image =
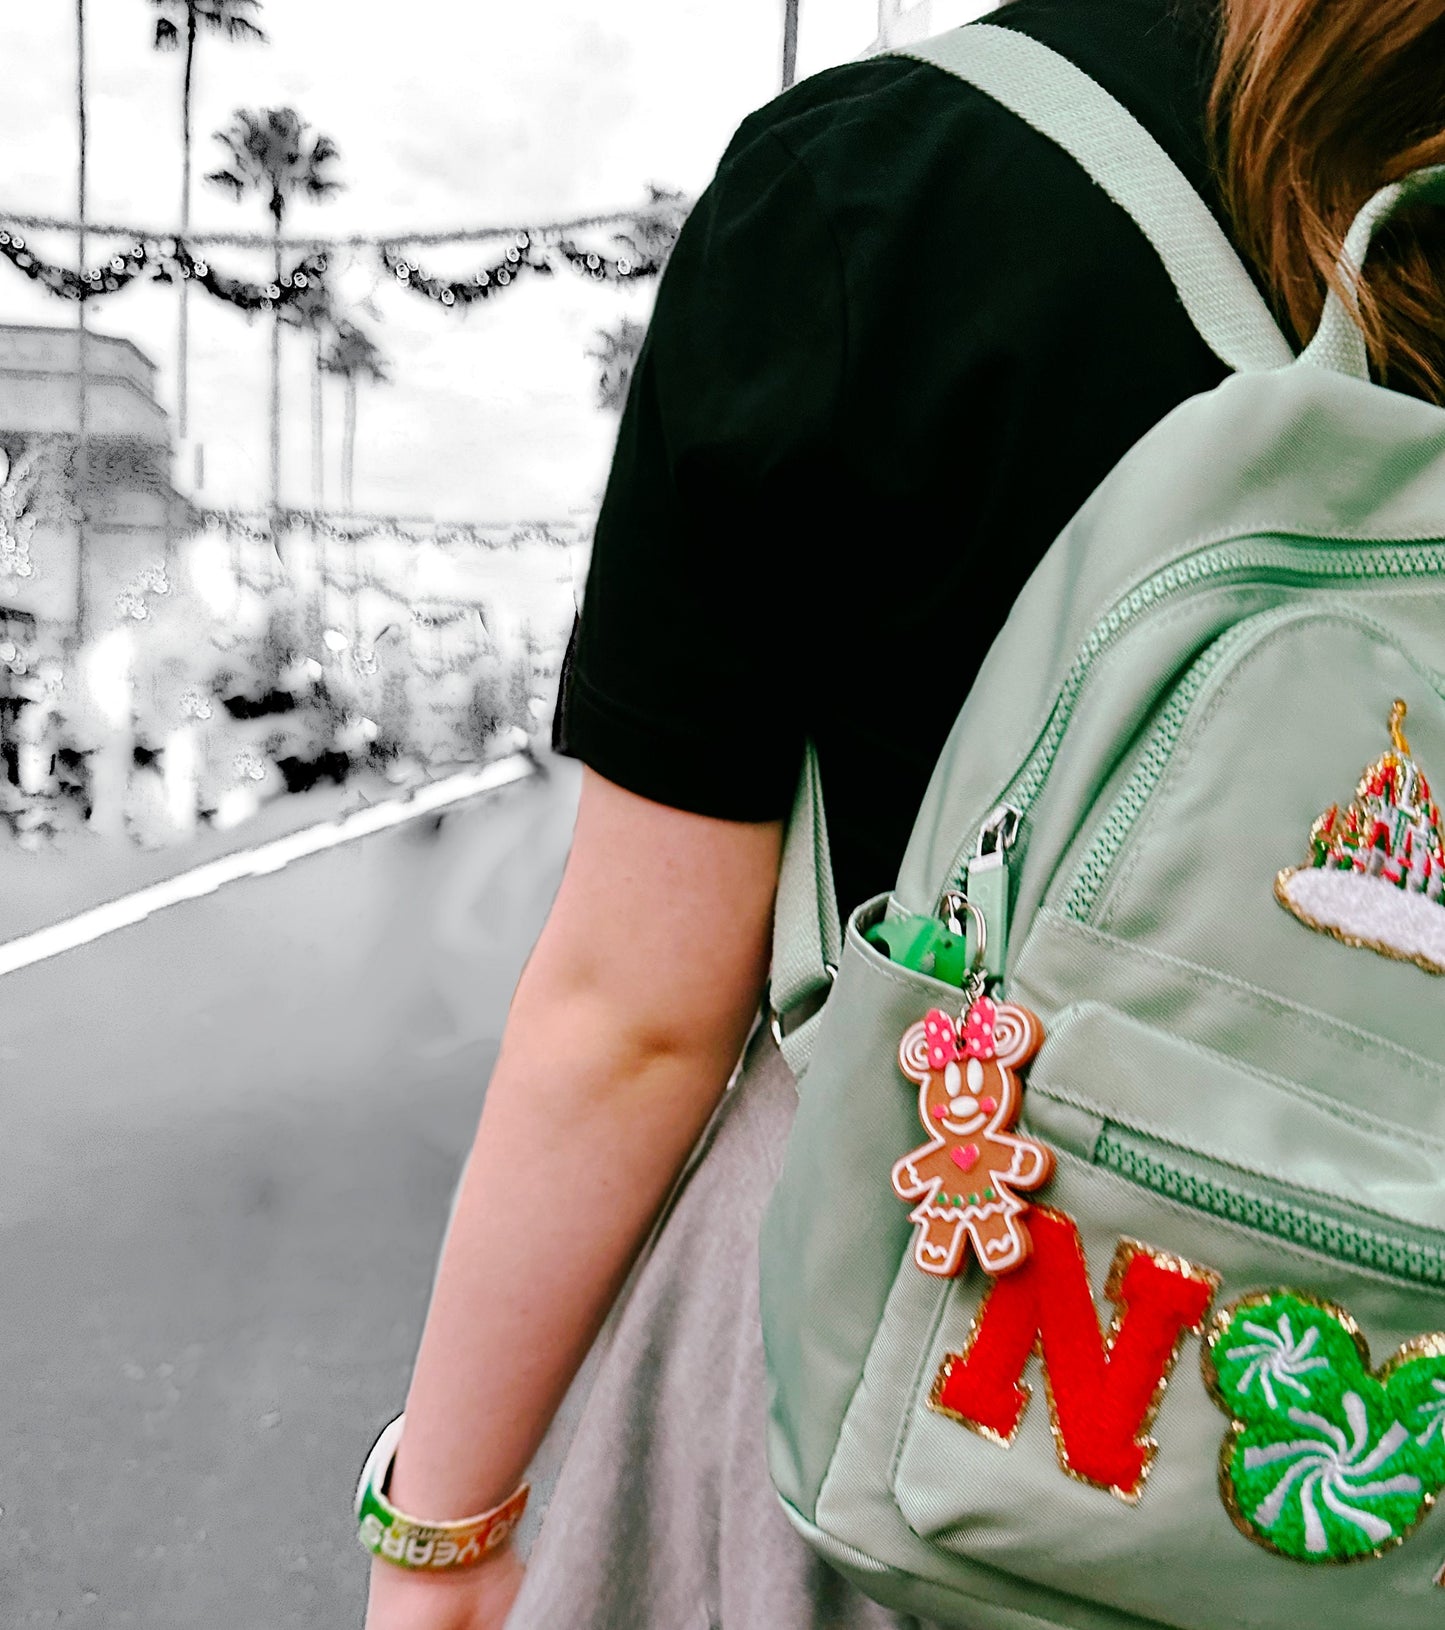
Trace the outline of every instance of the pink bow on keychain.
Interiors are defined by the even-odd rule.
[[[924,1021],[928,1060],[931,1069],[942,1070],[951,1062],[971,1057],[987,1061],[995,1056],[994,1032],[997,1016],[996,1004],[986,996],[977,999],[968,1009],[961,1043],[954,1023],[947,1013],[937,1008],[929,1010]]]

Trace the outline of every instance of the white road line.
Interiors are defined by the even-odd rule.
[[[536,763],[526,754],[513,754],[476,771],[455,775],[419,788],[409,796],[387,800],[335,820],[295,832],[252,849],[225,856],[0,945],[0,977],[83,945],[178,903],[202,897],[235,880],[274,873],[297,860],[429,814],[534,775]]]

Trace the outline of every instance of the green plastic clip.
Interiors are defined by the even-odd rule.
[[[936,917],[912,915],[906,918],[882,921],[866,931],[865,936],[869,943],[900,965],[962,988],[969,965],[969,956],[964,936],[951,931],[946,923]]]

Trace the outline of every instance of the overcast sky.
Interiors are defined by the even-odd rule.
[[[255,17],[271,38],[262,46],[203,36],[195,57],[193,228],[268,231],[269,218],[255,196],[240,205],[199,178],[225,158],[212,136],[237,107],[291,106],[338,145],[344,191],[332,204],[292,204],[286,230],[344,233],[563,219],[643,202],[648,181],[697,195],[740,120],[779,90],[782,0],[530,0],[523,6],[463,0],[384,6],[372,0],[268,0]],[[655,279],[623,291],[566,277],[528,280],[462,315],[395,286],[365,250],[342,274],[342,297],[357,302],[374,290],[381,321],[362,318],[388,357],[394,383],[361,391],[356,476],[357,508],[485,521],[563,516],[595,505],[610,459],[617,419],[595,410],[595,363],[585,355],[599,325],[650,311]],[[181,53],[155,53],[150,0],[90,0],[87,33],[89,218],[171,229],[179,221]],[[73,217],[77,197],[73,4],[0,7],[0,58],[7,93],[0,105],[0,209]],[[191,299],[191,430],[205,445],[204,501],[253,505],[266,494],[269,330],[203,294]],[[174,409],[176,294],[146,282],[89,307],[93,330],[130,337],[160,366],[160,399]],[[863,53],[876,30],[876,0],[801,0],[799,78]],[[283,498],[310,502],[310,403],[306,342],[283,334]],[[75,310],[45,294],[0,259],[0,323],[73,324]],[[327,382],[327,502],[339,501],[341,385]],[[493,249],[462,245],[412,255],[430,270],[468,276]],[[264,254],[227,249],[214,254],[220,270],[259,277],[268,267]],[[44,233],[33,238],[40,253],[73,264],[75,237]],[[936,0],[935,28],[983,8],[966,0]],[[120,241],[91,239],[90,263]]]

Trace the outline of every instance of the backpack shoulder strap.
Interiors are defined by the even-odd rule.
[[[841,958],[841,935],[815,744],[810,740],[805,743],[803,763],[785,836],[775,908],[766,1016],[780,1051],[795,1075],[801,1076],[808,1065],[821,1015],[821,1001],[827,997]]]
[[[1299,361],[1337,371],[1366,382],[1371,380],[1370,361],[1363,333],[1352,312],[1358,305],[1358,286],[1370,248],[1378,230],[1401,208],[1426,201],[1445,207],[1445,164],[1421,168],[1376,192],[1359,211],[1348,233],[1337,266],[1340,287],[1328,289],[1319,328],[1302,353]],[[1341,298],[1341,288],[1349,299]]]
[[[1291,364],[1294,354],[1235,250],[1206,205],[1152,135],[1101,86],[1070,61],[1026,35],[996,25],[970,24],[902,49],[878,54],[911,57],[949,71],[994,99],[1068,152],[1100,187],[1132,217],[1159,254],[1191,320],[1209,348],[1235,372],[1265,371]],[[841,934],[835,902],[815,750],[809,742],[787,833],[775,916],[770,1004],[780,1048],[796,1074],[806,1070],[821,1015],[818,1000],[826,995],[839,959]],[[800,1023],[790,1018],[794,1013],[810,1015]]]
[[[1133,219],[1158,252],[1190,318],[1206,344],[1231,369],[1242,372],[1263,371],[1290,364],[1294,354],[1250,276],[1216,219],[1156,139],[1110,94],[1072,62],[1028,36],[995,24],[971,24],[881,55],[902,56],[933,63],[984,92],[1069,153],[1091,177]]]

